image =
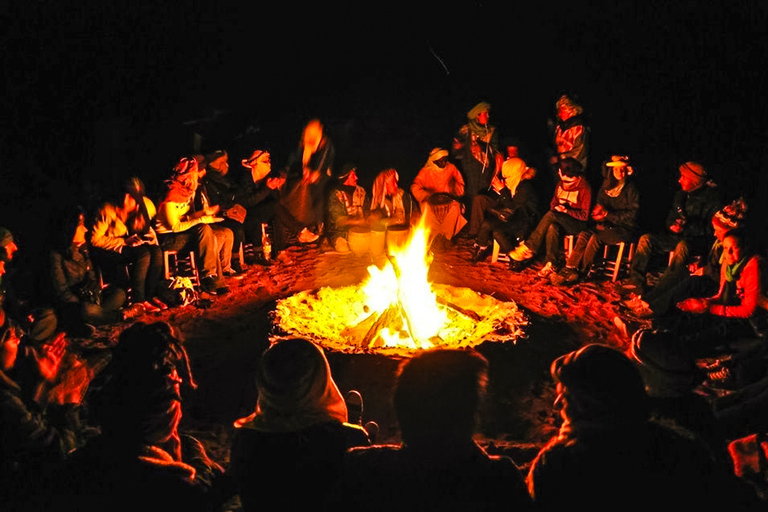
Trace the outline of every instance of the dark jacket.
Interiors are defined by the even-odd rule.
[[[344,455],[348,448],[354,446],[365,446],[369,444],[367,436],[361,428],[353,425],[328,422],[313,425],[298,432],[266,432],[248,428],[237,428],[233,437],[230,459],[230,472],[236,483],[244,511],[281,510],[319,510],[326,495],[341,473]],[[290,487],[286,488],[286,482],[291,482]]]
[[[197,195],[198,197],[202,194],[206,194],[210,205],[212,206],[219,205],[223,211],[230,208],[236,203],[236,197],[238,190],[236,183],[231,179],[229,174],[223,175],[219,172],[209,168],[203,178]]]
[[[330,498],[326,510],[411,511],[526,511],[531,509],[531,502],[521,473],[510,458],[502,456],[490,456],[475,443],[462,447],[454,446],[446,450],[426,450],[403,446],[385,445],[350,450],[346,456],[344,473]]]
[[[77,248],[73,246],[66,250],[52,250],[49,259],[49,268],[54,302],[61,304],[66,303],[76,303],[81,302],[82,297],[89,292],[97,292],[100,288],[98,279],[88,253],[87,244]]]
[[[604,182],[600,189],[596,202],[604,207],[608,213],[606,217],[602,222],[607,227],[621,227],[633,232],[637,229],[637,217],[640,206],[640,195],[636,186],[632,180],[628,178],[624,186],[618,196],[614,197],[609,196],[606,192],[609,183]]]
[[[712,227],[712,218],[717,211],[722,208],[722,197],[719,189],[713,182],[709,181],[695,190],[689,193],[679,190],[674,196],[671,208],[666,219],[666,227],[672,226],[679,219],[684,219],[683,230],[679,235],[685,240],[706,243],[714,238],[714,231]]]
[[[248,209],[253,208],[265,202],[279,200],[280,195],[280,191],[267,188],[266,181],[271,175],[256,183],[253,180],[250,173],[246,173],[244,176],[235,196],[235,202]]]

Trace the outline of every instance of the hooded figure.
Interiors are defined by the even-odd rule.
[[[321,348],[304,339],[293,338],[283,340],[273,345],[262,355],[256,377],[258,399],[255,412],[235,422],[236,428],[231,447],[230,465],[245,511],[266,510],[297,510],[314,507],[320,504],[341,470],[344,454],[349,447],[370,444],[365,432],[361,427],[347,423],[347,408],[339,390],[331,375],[330,366]],[[285,481],[291,481],[290,491],[286,492]]]

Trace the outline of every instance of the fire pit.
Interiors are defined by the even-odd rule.
[[[420,224],[402,250],[395,249],[378,264],[368,267],[369,278],[360,285],[305,291],[278,301],[274,316],[275,325],[287,335],[309,339],[330,350],[348,353],[371,353],[407,357],[418,351],[437,347],[456,348],[476,346],[486,341],[513,342],[525,335],[522,329],[528,321],[513,301],[501,301],[468,288],[430,283],[427,278],[431,258],[428,252],[428,231]]]

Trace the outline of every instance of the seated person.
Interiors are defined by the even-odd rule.
[[[162,252],[158,244],[157,236],[151,224],[156,214],[155,206],[145,194],[144,185],[139,178],[134,177],[127,182],[124,190],[114,201],[105,203],[99,211],[91,233],[92,256],[108,282],[119,283],[126,289],[130,288],[130,303],[141,304],[147,312],[155,312],[168,308],[156,294],[163,271]],[[124,268],[131,264],[127,283],[124,274]]]
[[[346,456],[344,471],[329,499],[327,510],[531,510],[531,503],[521,473],[509,457],[488,455],[473,439],[479,406],[485,390],[489,362],[474,350],[436,349],[418,354],[401,365],[394,393],[393,402],[403,441],[401,445],[379,445],[351,449]]]
[[[391,168],[381,171],[373,181],[369,222],[372,226],[409,225],[417,221],[419,216],[418,205],[411,194],[399,187],[399,176],[396,170]]]
[[[714,296],[706,298],[688,298],[678,303],[677,308],[685,313],[660,322],[660,327],[676,332],[680,337],[686,353],[695,358],[708,357],[721,351],[720,347],[735,339],[760,337],[756,331],[754,322],[756,315],[762,314],[763,310],[758,306],[759,298],[762,294],[761,269],[761,258],[753,252],[742,229],[727,232],[723,239],[723,249],[718,292]]]
[[[80,393],[61,393],[55,402],[49,402],[46,408],[34,400],[35,390],[20,384],[18,372],[20,355],[24,348],[21,344],[21,330],[0,310],[0,415],[3,419],[0,423],[0,494],[4,510],[24,510],[39,509],[29,505],[31,497],[41,492],[44,475],[78,446],[82,438],[80,415]],[[56,349],[46,350],[40,358],[32,360],[39,364],[39,374],[52,378],[61,359],[63,346],[59,345]]]
[[[554,360],[550,372],[557,385],[555,406],[559,408],[562,422],[559,432],[538,454],[532,464],[528,476],[528,487],[538,510],[551,511],[568,509],[609,510],[622,503],[631,510],[649,510],[662,504],[670,509],[715,509],[721,506],[754,505],[754,495],[751,502],[736,493],[734,477],[716,463],[706,444],[690,432],[672,428],[650,419],[650,402],[637,366],[621,352],[605,345],[591,344]]]
[[[221,466],[210,459],[203,446],[196,438],[178,432],[182,417],[182,387],[196,388],[186,351],[169,324],[162,322],[148,324],[138,322],[122,332],[108,364],[91,385],[88,400],[101,433],[75,452],[60,470],[51,495],[58,509],[88,511],[121,510],[168,510],[207,511],[216,510],[234,494],[234,489]]]
[[[433,248],[446,249],[453,238],[467,223],[466,219],[462,216],[462,206],[460,200],[464,193],[464,181],[458,169],[448,161],[448,151],[440,148],[434,148],[430,153],[427,163],[419,172],[410,188],[414,197],[419,204],[422,214],[425,218],[424,224],[430,231],[433,242]]]
[[[209,206],[195,212],[194,199],[198,184],[198,164],[195,158],[184,158],[175,166],[173,176],[167,183],[168,191],[158,209],[154,227],[159,239],[161,250],[166,251],[171,250],[180,251],[185,249],[194,251],[198,257],[202,290],[211,294],[227,293],[228,289],[221,282],[222,266],[219,256],[220,251],[226,259],[231,253],[231,245],[221,247],[221,251],[217,250],[217,237],[211,225],[224,220],[216,215],[220,209],[216,206]],[[225,228],[219,232],[229,232],[229,237],[223,236],[231,242],[233,238],[231,231]]]
[[[243,226],[245,231],[245,240],[255,245],[263,245],[261,224],[266,223],[273,223],[275,237],[274,241],[273,250],[278,253],[287,247],[283,229],[277,229],[277,225],[290,223],[292,218],[280,202],[280,198],[286,183],[286,176],[282,174],[276,176],[271,174],[271,157],[268,151],[256,149],[249,158],[243,160],[242,164],[248,171],[244,176],[236,198],[237,202],[245,207],[247,212]],[[297,232],[301,230],[301,225],[294,225],[289,229]],[[285,220],[277,222],[278,217]]]
[[[328,199],[327,234],[327,239],[337,251],[345,253],[350,251],[347,241],[348,229],[353,226],[367,226],[367,214],[369,207],[367,203],[366,192],[364,188],[358,185],[357,169],[352,166],[349,170],[339,176],[338,182],[332,189]]]
[[[504,188],[503,167],[505,163],[511,160],[519,158],[519,149],[517,140],[512,138],[504,140],[504,145],[506,149],[506,159],[502,161],[501,155],[497,154],[499,162],[497,162],[495,171],[488,186],[474,197],[470,205],[470,217],[466,232],[468,238],[477,238],[482,223],[487,217],[489,210],[495,208],[500,198],[499,194]],[[513,161],[510,165],[516,165]]]
[[[293,338],[277,342],[262,355],[256,379],[258,398],[255,413],[236,421],[230,456],[230,474],[234,477],[244,511],[269,510],[296,510],[317,508],[342,470],[343,457],[349,447],[370,445],[367,434],[360,426],[349,424],[347,408],[339,390],[331,375],[330,367],[321,348],[306,340]],[[286,492],[285,484],[290,481],[293,491]]]
[[[51,249],[49,257],[49,266],[50,286],[59,324],[63,330],[71,336],[79,338],[87,338],[92,336],[94,332],[93,326],[107,325],[130,319],[143,314],[143,306],[137,304],[125,310],[121,309],[126,302],[127,295],[124,289],[110,285],[103,290],[95,271],[89,255],[89,245],[86,239],[87,230],[84,211],[77,208],[60,215],[59,220],[61,224],[54,236],[59,242]]]
[[[721,268],[723,244],[723,239],[729,231],[743,227],[747,208],[745,202],[741,198],[734,201],[729,205],[715,213],[712,219],[712,226],[715,239],[704,261],[695,261],[689,265],[687,275],[678,280],[666,279],[661,279],[659,284],[641,295],[635,295],[624,303],[638,318],[661,317],[675,313],[676,304],[690,297],[708,297],[713,295],[718,291]]]
[[[551,276],[551,283],[555,285],[571,284],[588,275],[598,253],[606,245],[632,241],[635,235],[637,216],[640,204],[639,192],[631,177],[635,171],[626,156],[615,156],[603,166],[603,182],[597,196],[596,204],[592,211],[591,217],[594,223],[594,227],[579,233],[571,253],[562,269]]]
[[[219,213],[224,219],[221,223],[217,224],[215,229],[226,228],[232,231],[233,238],[232,249],[229,255],[231,272],[226,272],[226,265],[224,265],[224,274],[241,275],[244,271],[243,266],[239,259],[240,249],[244,241],[245,233],[243,224],[246,218],[246,209],[237,202],[238,185],[232,180],[229,170],[228,153],[223,150],[219,150],[204,156],[205,174],[201,176],[199,187],[196,197],[196,206],[200,208],[206,206],[215,205],[219,207]]]
[[[622,283],[625,289],[640,294],[644,291],[646,284],[646,273],[651,257],[655,254],[664,254],[675,251],[668,268],[659,284],[665,286],[664,281],[676,282],[685,276],[688,265],[695,256],[704,256],[712,242],[713,236],[711,221],[712,217],[722,206],[720,194],[715,183],[710,180],[703,166],[694,162],[687,162],[679,167],[679,183],[681,188],[675,195],[666,220],[667,232],[652,234],[645,234],[640,237],[634,257],[630,265],[630,277]]]
[[[502,173],[503,183],[495,179],[492,185],[494,190],[498,190],[499,196],[493,207],[488,209],[489,214],[481,223],[477,238],[472,249],[472,263],[483,261],[490,253],[494,239],[499,243],[500,251],[508,254],[523,240],[531,233],[539,218],[539,204],[538,195],[531,181],[536,176],[536,169],[528,167],[522,159],[514,157],[505,161],[502,167]]]
[[[573,158],[565,158],[560,164],[558,175],[560,179],[550,204],[550,210],[545,214],[529,237],[510,253],[511,262],[521,262],[532,258],[539,250],[541,245],[546,241],[545,266],[537,273],[541,277],[548,277],[557,270],[557,263],[562,245],[563,235],[576,235],[586,229],[590,211],[592,194],[590,186],[583,174],[581,164]]]

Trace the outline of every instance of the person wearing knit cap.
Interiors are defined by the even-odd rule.
[[[434,148],[430,153],[427,163],[418,173],[411,187],[411,192],[418,203],[422,212],[424,225],[430,230],[431,240],[435,243],[433,249],[446,250],[453,237],[468,223],[462,214],[463,208],[459,200],[464,194],[465,186],[464,181],[458,169],[448,161],[448,151],[441,148]]]
[[[714,240],[706,257],[689,265],[687,274],[679,280],[661,279],[659,284],[640,296],[636,296],[625,302],[635,315],[642,318],[647,317],[663,318],[671,312],[676,304],[690,297],[706,297],[714,295],[717,291],[722,261],[723,241],[726,234],[732,230],[744,228],[747,211],[747,205],[743,198],[738,198],[717,212],[712,218],[712,226],[714,234]]]
[[[636,252],[630,266],[630,276],[621,283],[625,290],[642,294],[646,285],[646,274],[652,255],[673,253],[669,266],[657,286],[667,287],[666,279],[676,283],[687,274],[687,265],[696,257],[704,257],[712,243],[714,235],[712,221],[714,214],[723,206],[720,190],[710,178],[702,165],[695,162],[687,162],[679,166],[679,179],[680,189],[675,194],[666,221],[667,228],[664,232],[643,234],[639,239]]]
[[[554,138],[555,154],[552,158],[551,164],[556,166],[558,162],[568,157],[575,158],[586,172],[588,161],[588,142],[589,130],[583,118],[583,108],[570,95],[563,95],[556,101],[557,121],[555,125]]]
[[[553,285],[572,284],[589,275],[597,256],[606,245],[633,241],[637,227],[637,217],[640,206],[640,195],[633,179],[634,169],[627,156],[615,155],[603,165],[603,182],[597,196],[596,203],[591,214],[592,226],[579,234],[564,267],[550,278]]]
[[[255,411],[248,416],[237,420],[230,450],[230,472],[236,483],[244,511],[273,510],[304,510],[319,508],[342,469],[344,454],[349,447],[370,445],[368,434],[361,426],[349,423],[347,406],[333,377],[326,356],[320,347],[305,339],[289,338],[277,342],[263,353],[259,362],[255,381],[258,393]],[[287,492],[285,482],[292,482]]]
[[[234,181],[229,170],[229,154],[224,150],[218,150],[205,156],[206,172],[200,182],[195,199],[198,210],[208,205],[218,205],[220,214],[225,220],[215,226],[214,230],[217,237],[217,243],[227,245],[228,233],[224,232],[224,228],[230,230],[233,238],[232,245],[228,258],[222,259],[223,275],[229,277],[240,277],[244,272],[243,262],[239,260],[240,249],[245,237],[244,222],[246,218],[246,209],[236,201],[238,186]]]
[[[499,172],[504,157],[498,152],[498,134],[495,127],[489,124],[491,106],[485,102],[480,102],[467,113],[468,123],[462,126],[454,137],[451,153],[454,159],[458,161],[465,184],[464,202],[467,210],[472,208],[474,198],[479,194],[489,193],[492,179]],[[467,234],[468,237],[476,237],[479,224],[475,226],[469,225],[470,230]]]
[[[534,186],[531,181],[536,176],[536,169],[528,167],[522,159],[517,157],[513,157],[506,160],[502,166],[501,175],[503,183],[494,180],[493,188],[498,191],[499,197],[492,207],[488,209],[489,214],[481,223],[477,238],[472,248],[471,262],[475,263],[484,260],[490,252],[494,240],[499,243],[500,251],[506,254],[513,250],[518,244],[528,236],[535,227],[540,217],[538,195]]]

